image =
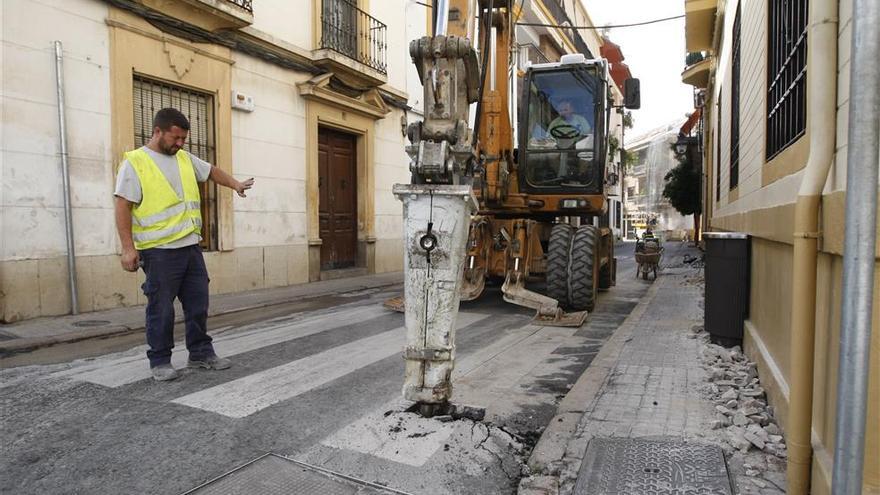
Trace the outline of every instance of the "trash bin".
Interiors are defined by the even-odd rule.
[[[709,334],[712,342],[727,347],[741,345],[744,331],[744,321],[748,317],[750,288],[750,240],[748,234],[731,232],[709,232],[703,234],[705,241],[705,273],[704,328]]]

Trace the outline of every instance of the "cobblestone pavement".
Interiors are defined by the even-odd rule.
[[[591,438],[636,438],[718,445],[723,449],[736,493],[766,495],[784,493],[785,459],[758,450],[747,441],[743,446],[725,426],[716,409],[717,391],[710,382],[710,366],[704,362],[709,340],[703,331],[703,271],[682,261],[701,254],[694,249],[683,246],[669,246],[665,255],[666,265],[642,301],[596,359],[591,370],[594,390],[581,404],[583,413],[561,459],[545,464],[544,473],[556,474],[559,494],[573,493],[581,465]],[[525,490],[520,493],[541,493]]]

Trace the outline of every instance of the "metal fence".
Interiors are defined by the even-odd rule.
[[[322,0],[322,25],[321,48],[330,49],[368,66],[384,74],[387,70],[385,54],[387,45],[386,38],[386,25],[360,9],[352,2],[348,0]]]
[[[237,6],[253,14],[252,0],[224,0],[227,2]]]

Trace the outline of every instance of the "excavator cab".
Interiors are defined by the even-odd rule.
[[[585,60],[582,54],[565,55],[561,62],[531,65],[525,75],[520,119],[518,163],[520,191],[533,194],[573,194],[580,195],[603,194],[606,147],[608,95],[607,68],[604,60]]]

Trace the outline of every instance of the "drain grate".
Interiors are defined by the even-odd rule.
[[[72,325],[76,327],[86,328],[104,326],[110,324],[110,321],[104,320],[83,320],[72,323]]]
[[[612,438],[593,438],[590,443],[580,469],[574,491],[574,495],[626,495],[637,494],[674,495],[732,495],[732,490],[723,453],[719,447],[715,446],[670,441]]]
[[[335,495],[385,495],[389,494],[406,495],[405,493],[296,461],[270,453],[262,456],[232,471],[191,490],[183,495],[230,495],[248,493],[267,495],[312,495],[316,494]]]

